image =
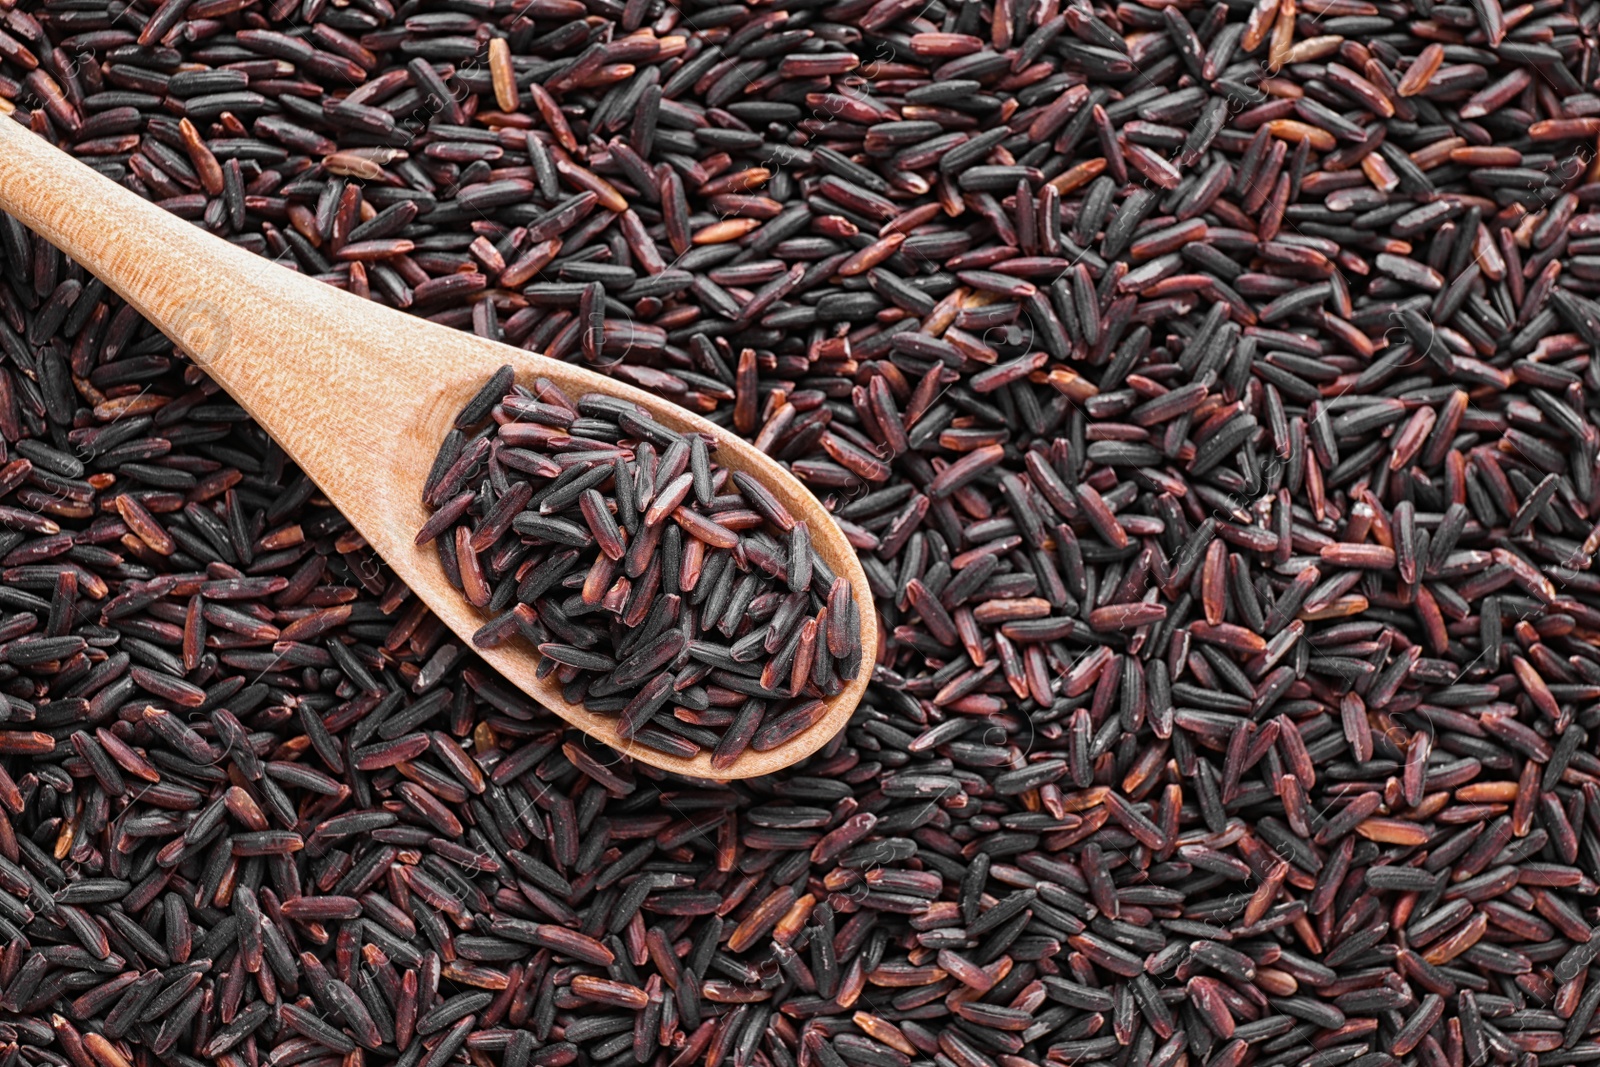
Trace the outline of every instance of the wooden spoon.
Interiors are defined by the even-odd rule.
[[[674,430],[706,432],[717,441],[716,462],[759,479],[810,529],[814,547],[836,574],[850,581],[859,608],[864,665],[813,727],[770,752],[746,751],[730,769],[714,770],[705,751],[690,759],[663,754],[617,736],[614,717],[565,702],[556,680],[535,678],[538,654],[522,641],[476,651],[481,658],[555,714],[624,755],[669,770],[708,779],[742,778],[779,771],[815,751],[843,727],[865,690],[879,641],[872,594],[855,552],[822,504],[787,470],[735,434],[664,399],[589,370],[407,315],[274,264],[155,206],[44,141],[14,121],[0,119],[0,206],[94,274],[167,335],[264,427],[395,572],[465,644],[486,619],[449,583],[433,547],[416,547],[415,535],[429,515],[422,502],[422,484],[456,414],[499,366],[513,364],[522,383],[545,376],[573,397],[599,392],[631,401]]]

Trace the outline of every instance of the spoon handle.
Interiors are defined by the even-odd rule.
[[[328,495],[345,503],[382,488],[379,463],[361,462],[361,444],[382,445],[374,430],[415,408],[415,384],[429,380],[429,347],[414,333],[379,344],[372,343],[373,317],[386,310],[223,240],[149,202],[58,149],[14,121],[0,120],[0,207],[89,270],[161,330],[243,406]]]

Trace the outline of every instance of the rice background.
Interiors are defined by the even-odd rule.
[[[867,562],[886,625],[876,683],[850,728],[803,767],[720,786],[665,777],[586,743],[489,675],[416,602],[242,412],[97,283],[10,221],[0,226],[1,539],[0,1026],[4,1065],[589,1064],[1020,1067],[1032,1064],[1568,1064],[1593,1060],[1599,816],[1596,456],[1598,5],[1271,0],[1197,5],[866,2],[702,5],[566,0],[429,3],[61,0],[0,13],[0,92],[36,130],[166,207],[274,260],[414,313],[600,367],[734,425],[827,497]],[[494,583],[515,582],[527,547],[506,543]]]

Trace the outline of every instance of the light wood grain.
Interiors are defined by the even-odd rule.
[[[0,205],[105,282],[184,350],[264,427],[402,579],[465,644],[485,620],[448,582],[434,550],[413,544],[427,513],[421,501],[421,485],[457,411],[499,365],[514,364],[521,383],[546,376],[572,396],[598,391],[633,401],[670,428],[714,436],[717,463],[756,477],[810,527],[814,547],[836,572],[850,581],[860,612],[865,664],[816,726],[776,750],[747,753],[729,770],[714,770],[706,752],[687,760],[641,747],[617,736],[613,718],[562,701],[559,685],[535,677],[538,655],[520,641],[477,654],[539,703],[617,751],[657,767],[708,779],[742,778],[777,771],[812,753],[842,728],[864,692],[879,641],[871,591],[854,551],[820,502],[780,465],[727,430],[652,394],[584,369],[400,313],[268,262],[152,205],[40,139],[13,121],[0,118]]]

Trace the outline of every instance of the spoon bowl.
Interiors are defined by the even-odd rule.
[[[557,716],[624,755],[666,770],[706,779],[736,779],[776,772],[815,752],[843,727],[864,693],[878,646],[877,618],[866,577],[853,548],[825,508],[790,472],[736,434],[654,394],[583,368],[399,312],[275,264],[172,215],[65,154],[13,121],[0,120],[0,207],[62,250],[157,326],[261,425],[436,616],[485,662]],[[810,528],[814,549],[836,574],[848,580],[860,611],[863,666],[811,728],[768,752],[746,751],[728,768],[713,768],[707,751],[688,758],[665,754],[617,735],[615,717],[564,701],[556,677],[537,678],[538,653],[523,641],[478,650],[469,638],[487,619],[448,581],[433,545],[417,547],[414,538],[429,516],[421,491],[440,445],[462,408],[499,367],[512,364],[521,385],[546,377],[572,397],[598,392],[632,402],[672,430],[710,435],[717,464],[755,477]]]

